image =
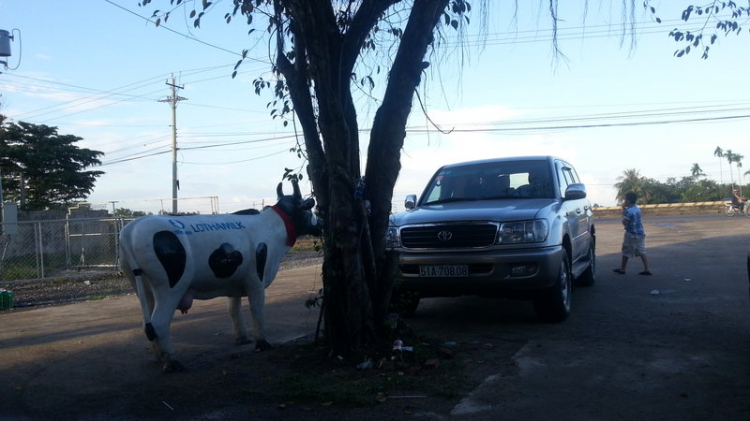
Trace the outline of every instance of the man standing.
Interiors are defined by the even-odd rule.
[[[620,268],[614,269],[614,273],[625,274],[627,265],[629,259],[635,256],[639,256],[643,262],[644,270],[638,274],[643,275],[652,275],[649,269],[645,246],[645,232],[642,223],[642,216],[641,211],[636,204],[637,196],[634,192],[628,192],[625,196],[625,201],[623,205],[623,214],[622,223],[625,229],[622,247],[622,258]]]
[[[732,205],[738,209],[741,214],[744,210],[745,203],[746,199],[743,197],[739,195],[738,189],[734,188],[733,190]]]

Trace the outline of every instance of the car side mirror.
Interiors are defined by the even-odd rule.
[[[408,195],[407,195],[405,200],[404,205],[407,210],[410,210],[414,208],[416,204],[416,195],[412,194]]]
[[[565,200],[577,200],[586,198],[587,195],[585,185],[581,183],[573,183],[566,188],[565,195]]]

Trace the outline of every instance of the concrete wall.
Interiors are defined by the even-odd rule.
[[[639,205],[644,217],[653,216],[665,216],[698,215],[723,214],[725,210],[725,201],[718,201],[716,202],[681,203],[671,204]],[[622,207],[599,207],[594,209],[594,214],[596,219],[620,218],[622,214]]]

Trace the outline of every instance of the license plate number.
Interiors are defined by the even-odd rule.
[[[419,272],[421,277],[464,277],[468,276],[468,265],[421,265]]]

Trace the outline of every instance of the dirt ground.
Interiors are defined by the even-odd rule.
[[[373,368],[357,369],[361,361],[337,360],[310,346],[319,315],[302,304],[320,288],[319,267],[309,266],[283,270],[267,293],[268,340],[276,346],[268,352],[255,353],[252,346],[234,346],[224,300],[197,301],[187,316],[176,316],[172,331],[175,348],[188,371],[164,376],[147,347],[136,297],[131,294],[58,306],[32,306],[27,309],[0,312],[0,420],[223,420],[246,419],[281,420],[485,420],[508,419],[572,421],[585,420],[750,420],[750,306],[746,260],[750,234],[750,218],[702,217],[648,218],[646,222],[652,277],[639,276],[640,262],[631,262],[626,276],[611,272],[618,264],[622,227],[615,221],[597,221],[597,283],[592,287],[575,290],[572,315],[564,324],[539,324],[528,302],[468,297],[425,300],[408,324],[419,336],[404,337],[404,346],[415,346],[419,352],[403,353],[404,362],[376,359]]]
[[[442,339],[409,337],[405,345],[418,345],[419,357],[406,352],[401,359],[390,360],[387,350],[366,369],[355,368],[361,361],[347,361],[328,357],[321,348],[313,346],[318,309],[306,309],[303,302],[320,288],[317,262],[308,260],[286,265],[267,293],[268,340],[275,345],[270,351],[254,352],[253,345],[234,346],[223,299],[197,301],[187,316],[176,316],[171,333],[180,359],[187,367],[186,372],[163,376],[143,334],[137,300],[122,278],[96,278],[39,283],[33,288],[18,284],[19,309],[0,312],[0,380],[2,386],[0,419],[37,420],[67,419],[86,420],[176,419],[183,420],[242,419],[401,419],[409,414],[449,410],[482,376],[470,381],[465,368],[491,359],[484,355],[492,348],[483,344],[458,344]]]

